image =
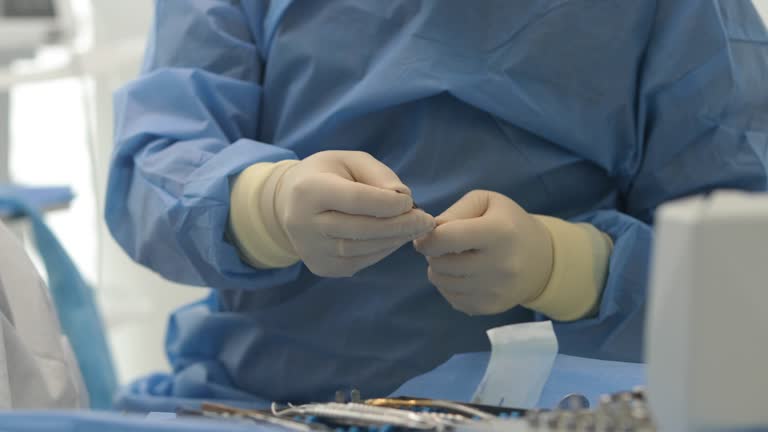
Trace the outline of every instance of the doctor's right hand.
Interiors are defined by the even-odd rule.
[[[244,257],[255,266],[263,268],[287,267],[300,259],[315,275],[327,277],[347,277],[381,260],[409,241],[422,237],[435,228],[434,218],[423,211],[414,208],[410,191],[389,168],[367,153],[348,151],[325,151],[313,155],[301,161],[285,161],[275,164],[255,164],[240,175],[233,188],[230,224]]]

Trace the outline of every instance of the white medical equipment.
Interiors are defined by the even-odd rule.
[[[39,48],[45,45],[61,43],[69,38],[72,32],[71,23],[71,15],[69,5],[63,0],[0,0],[0,182],[7,182],[10,178],[8,167],[9,131],[9,94],[3,83],[3,72],[9,64],[18,59],[32,57]]]
[[[0,59],[7,60],[30,55],[43,44],[57,43],[66,38],[70,31],[69,26],[70,18],[67,13],[68,9],[61,0],[0,0]]]
[[[54,307],[51,302],[47,288],[16,238],[0,222],[0,410],[15,409],[61,409],[84,408],[88,406],[88,398],[79,369],[66,337],[62,334]]]
[[[765,341],[768,323],[768,195],[738,192],[718,192],[708,196],[692,198],[664,205],[657,214],[650,298],[647,321],[646,357],[648,364],[648,396],[651,409],[661,431],[731,430],[737,428],[768,428],[765,391],[768,387],[768,345]]]

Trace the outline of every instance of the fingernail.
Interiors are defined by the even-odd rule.
[[[411,195],[403,192],[397,191],[396,192],[403,195],[409,199],[410,199],[411,203],[403,210],[403,213],[405,213],[411,210],[413,210],[413,201]]]
[[[384,188],[394,192],[405,195],[412,198],[412,193],[410,189],[406,186],[402,184],[398,185],[394,185],[389,187]]]
[[[435,218],[431,217],[428,220],[428,228],[431,230],[435,228],[438,224],[437,220]]]
[[[395,191],[399,193],[402,193],[410,196],[411,195],[411,191],[407,186],[400,184],[402,185],[397,185],[392,189]]]

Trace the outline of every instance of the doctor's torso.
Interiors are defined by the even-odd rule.
[[[506,194],[530,212],[569,217],[592,209],[617,207],[619,187],[612,176],[637,160],[634,102],[642,40],[648,14],[632,12],[632,2],[600,2],[594,5],[559,0],[512,2],[335,0],[273,3],[264,15],[254,2],[242,1],[252,31],[260,36],[263,66],[259,140],[294,151],[300,158],[322,150],[363,150],[392,168],[412,190],[417,204],[435,216],[472,189],[487,189]],[[241,389],[273,399],[331,396],[337,388],[358,387],[367,395],[383,395],[394,390],[404,380],[435,367],[456,352],[487,350],[486,328],[533,319],[532,312],[519,308],[491,317],[470,317],[454,310],[428,282],[426,261],[408,244],[383,261],[348,279],[322,279],[303,269],[297,280],[269,292],[218,291],[219,311],[204,324],[226,329],[217,347],[222,368]],[[183,322],[188,311],[180,311],[175,319]]]

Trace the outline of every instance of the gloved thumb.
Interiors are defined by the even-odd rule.
[[[352,177],[354,181],[368,185],[412,196],[412,192],[399,178],[395,172],[369,154],[364,152],[344,152],[344,157],[343,162],[348,172]]]
[[[469,192],[436,218],[436,222],[438,226],[452,221],[479,217],[485,214],[490,204],[490,192],[479,190]]]

